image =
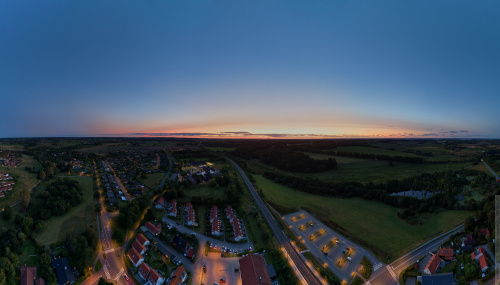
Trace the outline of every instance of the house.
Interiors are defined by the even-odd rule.
[[[273,285],[278,285],[278,282],[276,273],[274,268],[272,264],[268,264],[266,267],[266,269]]]
[[[175,199],[173,199],[173,201],[172,199],[168,208],[169,212],[168,215],[174,217],[176,217],[177,213],[177,203]]]
[[[131,261],[134,266],[134,267],[138,267],[144,260],[144,257],[138,252],[133,247],[132,250],[131,248],[127,254],[127,255]]]
[[[483,272],[485,272],[488,268],[488,263],[486,257],[485,251],[484,251],[483,247],[478,247],[475,251],[471,253],[471,258],[477,262],[479,262],[480,267]]]
[[[132,246],[139,254],[144,255],[147,249],[144,245],[142,245],[136,238],[132,244]]]
[[[172,261],[174,261],[178,258],[170,251],[160,242],[159,241],[156,245],[156,247],[160,253],[167,257]]]
[[[271,279],[268,274],[264,260],[262,256],[258,254],[249,254],[239,260],[240,272],[240,276],[242,281],[242,285],[272,285]]]
[[[177,267],[175,271],[171,274],[170,279],[171,279],[168,285],[180,285],[185,283],[187,279],[188,275],[183,265]]]
[[[446,273],[446,274],[426,275],[421,276],[421,280],[416,279],[421,282],[422,285],[455,285],[453,275],[453,273]]]
[[[439,257],[446,261],[450,261],[454,259],[454,250],[451,248],[440,248],[438,254]]]
[[[210,216],[210,222],[211,224],[214,220],[214,219],[218,218],[218,210],[217,206],[214,205],[211,209]]]
[[[193,206],[191,202],[187,202],[185,206],[185,210],[186,212],[190,210],[191,209],[193,209]]]
[[[37,270],[35,266],[29,266],[31,267],[23,266],[20,269],[20,285],[45,285],[45,280],[42,278],[37,278]]]
[[[177,247],[184,253],[187,249],[189,245],[189,243],[185,240],[182,238],[176,235],[173,240],[172,243]]]
[[[433,254],[431,258],[424,269],[424,273],[429,275],[432,274],[433,274],[442,266],[444,262],[437,254]]]
[[[193,208],[192,207],[190,208],[189,209],[187,213],[187,225],[192,226],[196,225],[195,220],[195,212]]]
[[[155,207],[155,208],[159,209],[163,209],[165,206],[165,199],[162,197],[160,197],[157,201]]]
[[[0,198],[4,198],[5,197],[5,193],[4,193],[0,191]]]
[[[488,234],[491,238],[491,230],[490,232],[489,228],[481,228],[483,229],[478,229],[478,235],[483,236],[485,236],[485,238]]]
[[[187,252],[186,255],[186,257],[191,258],[191,259],[194,258],[194,248],[192,247],[190,247]]]
[[[236,241],[239,241],[244,238],[244,237],[239,220],[235,218],[232,222],[233,231],[233,235],[234,235]]]
[[[229,205],[226,207],[226,216],[229,220],[230,215],[233,213],[232,207]]]
[[[216,236],[221,235],[221,228],[220,230],[221,223],[218,218],[214,218],[211,225],[211,234]]]
[[[469,234],[462,238],[462,246],[466,246],[469,245],[474,247],[477,243],[477,242],[473,235],[471,234]]]
[[[148,230],[155,236],[157,236],[161,231],[161,225],[156,226],[151,223],[152,222],[147,222],[145,225],[145,226],[147,229]]]
[[[154,285],[160,285],[164,282],[164,278],[157,273],[156,270],[152,269],[151,268],[149,275],[147,279],[149,281],[145,284]]]
[[[151,269],[150,268],[147,264],[143,262],[140,266],[140,267],[138,272],[140,277],[146,282],[149,275]]]
[[[140,234],[137,234],[136,239],[138,242],[144,246],[146,246],[150,244],[150,242],[142,233],[138,233]]]
[[[72,284],[76,281],[76,277],[74,271],[69,262],[68,258],[64,257],[59,257],[61,258],[56,258],[52,259],[51,264],[51,268],[55,271],[58,285],[71,284]]]

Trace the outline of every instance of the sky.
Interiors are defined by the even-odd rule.
[[[95,136],[141,136],[287,138],[387,137],[402,138],[500,138],[500,1],[294,1],[255,0],[249,1],[176,1],[91,1],[21,1],[0,1],[0,83],[1,113],[0,137]]]

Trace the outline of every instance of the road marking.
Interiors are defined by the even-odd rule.
[[[106,265],[103,266],[103,267],[105,274],[107,278],[105,279],[110,279],[111,277]]]
[[[114,251],[116,249],[112,248],[107,250],[103,253],[107,254]]]
[[[371,285],[370,281],[366,281],[365,285]]]
[[[122,267],[121,269],[114,279],[116,281],[122,276],[124,272],[124,268]]]
[[[396,275],[393,271],[390,265],[388,265],[386,266],[389,272],[397,282],[398,279],[396,277]]]
[[[373,271],[376,271],[382,267],[384,265],[381,263],[376,264],[373,268]]]

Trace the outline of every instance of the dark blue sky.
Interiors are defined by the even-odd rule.
[[[150,2],[132,1],[0,1],[0,88],[3,124],[0,128],[0,137],[27,136],[60,136],[125,135],[133,133],[209,133],[246,131],[256,134],[315,134],[327,136],[446,137],[500,137],[500,16],[500,1],[246,1],[169,1]]]

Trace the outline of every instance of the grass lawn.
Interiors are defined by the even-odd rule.
[[[37,241],[41,245],[47,246],[60,240],[65,237],[67,233],[73,234],[77,234],[83,231],[87,225],[93,225],[97,227],[96,215],[94,209],[93,191],[91,178],[86,176],[79,177],[71,177],[70,179],[80,182],[84,194],[82,203],[73,208],[63,216],[52,217],[48,221],[44,222],[44,231],[36,237]]]
[[[278,184],[260,175],[254,175],[258,186],[262,188],[267,200],[275,204],[285,207],[297,209],[303,207],[313,211],[316,216],[331,221],[344,229],[351,235],[388,255],[393,260],[433,237],[448,230],[461,223],[472,212],[460,211],[442,211],[431,216],[426,224],[416,226],[412,226],[404,222],[397,217],[397,208],[377,202],[364,200],[359,198],[345,199],[308,194]]]
[[[310,177],[329,182],[345,182],[354,181],[364,183],[372,182],[377,183],[393,179],[399,179],[418,175],[424,172],[429,172],[429,173],[441,171],[462,169],[471,166],[468,162],[464,163],[424,164],[417,164],[393,162],[394,166],[389,166],[387,161],[344,157],[334,157],[337,161],[337,169],[319,173],[309,174],[305,173],[289,172],[278,170],[257,160],[251,160],[247,161],[247,165],[251,168],[253,172],[262,173],[269,171],[276,171],[281,173],[305,178]]]
[[[22,252],[20,256],[19,254],[19,265],[21,266],[28,265],[26,266],[31,266],[36,265],[36,256],[29,256],[32,255],[37,255],[36,247],[35,246],[31,240],[27,239],[24,243],[22,249],[21,248]]]
[[[484,172],[485,173],[489,176],[494,176],[491,173],[482,162],[480,163],[479,163],[473,167],[472,168],[472,169]]]
[[[223,198],[224,194],[224,188],[220,187],[217,189],[212,188],[205,184],[199,184],[201,185],[197,185],[190,187],[191,188],[185,190],[185,195],[190,198],[193,197],[198,197],[209,196],[215,198]]]
[[[140,183],[151,189],[156,189],[163,179],[165,177],[166,173],[154,173],[152,174],[146,174],[147,178],[145,179],[140,179]]]

